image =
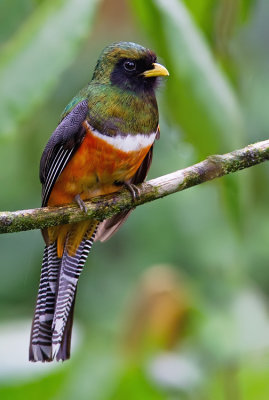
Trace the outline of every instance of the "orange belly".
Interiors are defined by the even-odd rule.
[[[92,134],[91,130],[87,127],[87,131],[84,140],[57,180],[50,195],[48,202],[48,206],[62,205],[74,202],[74,198],[78,193],[83,201],[95,196],[111,193],[121,189],[113,183],[116,181],[123,182],[128,180],[133,177],[152,145],[150,145],[139,150],[126,152],[118,149],[104,140]]]

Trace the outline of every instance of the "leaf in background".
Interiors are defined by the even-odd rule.
[[[2,50],[0,65],[0,87],[1,99],[0,110],[1,130],[2,134],[13,133],[18,127],[19,121],[34,112],[34,106],[44,100],[57,82],[59,76],[73,60],[77,52],[81,40],[87,36],[92,25],[94,13],[99,0],[63,0],[47,1],[42,3],[26,22],[20,31],[16,32],[12,39]]]
[[[183,129],[186,139],[194,145],[199,158],[204,158],[210,154],[221,153],[235,149],[242,144],[243,120],[239,104],[234,91],[227,78],[218,66],[206,41],[203,34],[195,24],[191,16],[181,0],[150,0],[146,2],[142,0],[132,0],[138,15],[154,42],[157,53],[163,57],[170,73],[170,77],[167,81],[163,107],[166,107],[165,113],[170,116],[171,120]],[[238,227],[241,219],[241,212],[239,200],[238,176],[233,176],[222,180],[225,200],[232,220]]]
[[[0,3],[1,29],[0,27],[0,47],[7,40],[30,13],[34,10],[37,5],[33,0],[23,0],[25,1],[17,0],[12,0],[12,6],[10,1],[11,0],[1,0]],[[13,11],[11,13],[11,6]]]
[[[218,67],[202,34],[195,25],[190,15],[182,2],[174,0],[160,0],[152,1],[134,0],[133,2],[144,25],[151,35],[152,40],[154,41],[157,52],[163,56],[170,72],[170,77],[167,81],[166,102],[168,110],[173,120],[182,127],[188,140],[193,143],[202,157],[215,152],[222,152],[235,148],[240,144],[243,128],[242,118],[240,108],[233,90],[227,79]]]
[[[252,11],[254,7],[257,3],[257,1],[255,0],[245,0],[240,2],[240,16],[241,20],[245,22],[249,17],[252,12]]]
[[[214,15],[215,17],[216,7],[220,1],[216,0],[205,0],[201,1],[193,0],[183,0],[186,6],[191,13],[196,23],[203,31],[206,35],[208,40],[212,40],[213,36],[215,20]]]

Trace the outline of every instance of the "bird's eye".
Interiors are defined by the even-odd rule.
[[[125,70],[129,72],[135,71],[136,67],[136,63],[133,61],[127,60],[129,61],[125,61],[123,65],[124,65]]]

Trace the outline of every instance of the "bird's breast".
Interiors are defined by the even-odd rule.
[[[104,135],[95,130],[85,121],[86,135],[80,146],[59,177],[55,184],[50,196],[48,203],[49,206],[67,204],[73,201],[75,196],[79,193],[83,200],[99,195],[111,193],[120,189],[114,184],[116,181],[123,182],[128,180],[134,176],[153,143],[156,136],[156,132],[147,135],[143,134],[129,135],[122,136],[118,135],[112,137]]]

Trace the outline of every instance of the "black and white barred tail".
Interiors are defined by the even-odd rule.
[[[45,247],[42,265],[40,282],[32,328],[30,341],[29,356],[29,361],[40,361],[65,360],[70,357],[70,348],[73,318],[73,314],[77,285],[79,277],[95,238],[97,226],[96,224],[94,230],[92,226],[89,228],[74,255],[69,255],[65,247],[62,258],[58,258],[57,253],[57,246],[55,242]]]

